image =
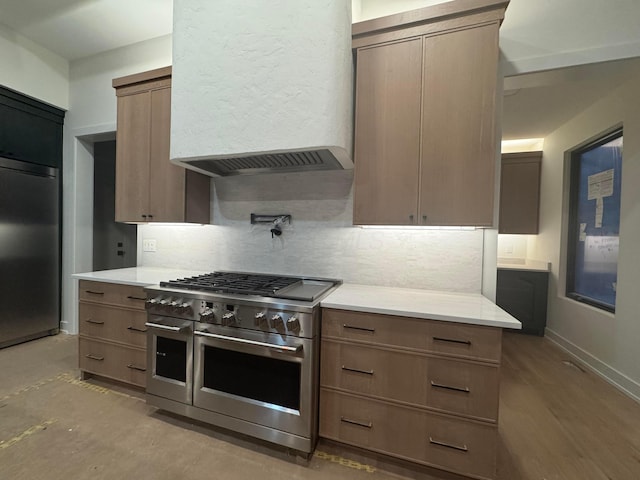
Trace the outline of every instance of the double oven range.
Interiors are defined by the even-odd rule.
[[[147,367],[147,403],[164,410],[278,444],[305,454],[312,453],[317,439],[317,424],[319,357],[320,301],[340,284],[339,280],[232,272],[214,272],[210,274],[164,282],[146,289],[147,295],[148,358]]]

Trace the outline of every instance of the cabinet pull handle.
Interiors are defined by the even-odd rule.
[[[148,218],[152,219],[150,218],[153,218],[153,215],[149,214],[148,217]]]
[[[440,388],[450,390],[457,391],[465,393],[470,393],[470,389],[467,387],[456,387],[438,383],[433,381],[431,381],[431,386],[435,388]]]
[[[140,329],[136,327],[130,326],[128,326],[127,329],[128,330],[143,333],[147,332],[148,329]]]
[[[342,422],[367,428],[371,429],[372,427],[372,423],[370,422],[366,423],[353,420],[346,418],[341,416],[340,420]]]
[[[142,218],[145,218],[146,220],[147,216],[146,214],[142,214],[142,216],[141,214]]]
[[[343,328],[348,329],[363,331],[374,333],[375,331],[375,329],[364,327],[352,326],[347,324],[343,324]]]
[[[88,323],[99,325],[103,325],[104,323],[104,321],[97,321],[90,318],[85,320]]]
[[[463,344],[470,346],[471,346],[471,341],[467,340],[463,340],[451,339],[433,336],[433,340],[436,341],[446,342],[450,343]]]
[[[85,357],[93,360],[102,361],[104,360],[104,357],[102,356],[97,356],[90,354],[86,354]]]
[[[448,443],[435,440],[431,437],[429,437],[429,442],[436,445],[441,446],[452,449],[465,452],[468,452],[468,447],[464,444],[461,446],[450,444]]]
[[[413,224],[414,222],[414,215],[412,214],[409,215],[410,223]]]
[[[89,290],[85,290],[86,293],[96,295],[103,295],[106,293],[102,292],[95,291]]]
[[[343,365],[341,368],[346,371],[364,374],[368,375],[372,375],[374,374],[374,370],[363,370],[347,367]]]
[[[427,215],[423,215],[422,218],[423,223],[426,223],[427,221]]]
[[[128,364],[127,367],[128,368],[134,370],[140,371],[142,372],[146,372],[146,368],[136,366],[132,364]]]
[[[142,298],[144,297],[128,296],[127,297],[128,299],[135,300],[146,301],[146,297]]]

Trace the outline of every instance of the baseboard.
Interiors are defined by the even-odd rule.
[[[606,381],[640,404],[640,384],[597,358],[557,333],[547,327],[544,336],[557,345],[577,360],[588,369],[601,377]]]

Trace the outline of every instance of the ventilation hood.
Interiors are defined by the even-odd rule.
[[[353,169],[352,148],[353,71],[351,48],[351,2],[343,0],[260,0],[256,2],[240,2],[236,0],[174,0],[173,54],[170,145],[172,162],[212,176],[340,169]]]

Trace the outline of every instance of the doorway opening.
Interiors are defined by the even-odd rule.
[[[135,267],[137,263],[137,226],[123,223],[115,222],[115,178],[116,144],[115,140],[94,142],[94,181],[93,224],[93,270],[107,270],[120,268]]]

